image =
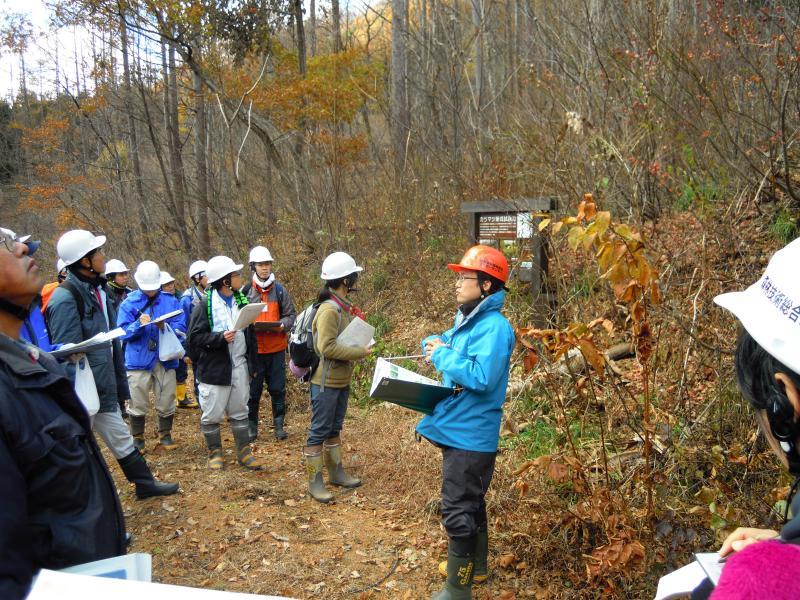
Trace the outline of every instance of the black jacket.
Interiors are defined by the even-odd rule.
[[[224,339],[223,332],[213,332],[209,324],[206,303],[200,303],[192,311],[189,325],[187,341],[188,355],[192,361],[195,375],[198,381],[206,384],[227,386],[231,385],[232,373],[232,364],[228,342]],[[252,325],[244,330],[247,347],[248,374],[254,373],[257,359],[257,345],[254,329]]]
[[[20,343],[0,334],[0,483],[0,598],[11,600],[25,597],[34,574],[41,568],[55,569],[125,554],[125,529],[122,510],[114,484],[91,431],[89,419],[62,367],[46,353],[41,353],[37,361]]]

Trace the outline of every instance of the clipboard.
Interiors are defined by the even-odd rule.
[[[708,552],[706,553],[695,553],[695,558],[697,562],[701,567],[712,584],[716,587],[720,579],[725,562],[725,557],[720,563],[720,557],[718,552]]]
[[[117,328],[109,332],[102,332],[85,341],[76,344],[70,343],[64,344],[57,350],[51,352],[50,355],[58,359],[62,359],[74,354],[80,353],[84,353],[105,348],[110,348],[113,340],[125,335],[125,331],[121,328]]]
[[[390,363],[385,359],[379,358],[376,364],[369,396],[379,400],[385,401],[428,415],[432,414],[438,402],[452,395],[456,392],[455,388],[441,385],[436,381],[394,364]]]

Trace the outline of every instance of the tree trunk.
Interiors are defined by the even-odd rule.
[[[395,179],[399,181],[402,176],[405,165],[406,149],[409,130],[408,98],[406,80],[407,65],[406,56],[406,0],[392,0],[392,22],[391,26],[392,38],[391,46],[392,50],[391,75],[392,86],[391,91],[391,105],[390,109],[391,117],[392,146],[394,155]]]
[[[174,46],[170,43],[166,49],[162,43],[162,60],[164,84],[164,117],[167,134],[167,141],[170,169],[172,177],[172,188],[175,211],[175,221],[177,232],[183,246],[188,252],[192,252],[193,248],[186,226],[185,203],[186,191],[178,128],[178,104],[177,81]]]
[[[207,163],[206,143],[207,137],[207,125],[205,99],[202,79],[197,73],[193,73],[193,87],[196,116],[194,150],[196,164],[197,190],[197,214],[198,252],[203,256],[211,256],[211,249],[209,222],[209,209]],[[198,62],[201,61],[201,50],[198,43],[195,52]]]
[[[309,11],[309,37],[311,57],[316,56],[317,50],[316,30],[317,26],[316,17],[316,0],[310,0]]]
[[[475,133],[479,160],[482,164],[483,158],[483,141],[484,125],[483,121],[484,85],[484,25],[483,21],[484,15],[484,9],[483,0],[472,0],[472,11],[473,25],[475,32],[475,77],[473,94],[474,94],[473,102],[475,113],[475,125],[476,129]]]
[[[120,22],[121,48],[123,60],[123,79],[125,102],[129,132],[129,145],[140,218],[140,234],[144,241],[148,240],[150,227],[148,221],[147,209],[143,191],[142,174],[136,125],[133,113],[134,104],[131,86],[129,55],[129,44],[127,28],[124,12],[120,11]]]
[[[296,40],[298,55],[298,64],[300,76],[305,77],[307,70],[306,41],[303,17],[303,0],[293,0],[293,10],[296,29]]]
[[[331,0],[331,10],[333,45],[333,52],[336,53],[340,52],[343,48],[341,36],[341,30],[340,9],[339,0]]]

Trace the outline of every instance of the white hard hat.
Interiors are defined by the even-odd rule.
[[[226,256],[215,256],[208,261],[206,272],[209,283],[212,283],[221,279],[230,274],[241,270],[243,266],[242,264],[236,264],[233,260]]]
[[[106,236],[101,235],[97,236],[86,230],[71,230],[62,235],[58,241],[56,247],[58,256],[63,260],[66,266],[74,264],[94,250],[104,245],[106,241]]]
[[[197,275],[206,271],[208,266],[207,262],[203,260],[197,260],[190,265],[189,270],[189,277],[192,278]]]
[[[321,279],[328,281],[342,278],[353,273],[359,272],[364,269],[357,265],[352,257],[348,254],[344,252],[334,252],[324,259],[322,266],[321,273]]]
[[[797,350],[800,339],[800,281],[797,277],[797,265],[800,258],[800,237],[773,254],[761,278],[744,290],[725,293],[715,297],[714,302],[734,314],[751,337],[769,354],[795,373],[800,374],[800,357]]]
[[[129,271],[126,265],[121,261],[117,259],[110,259],[106,264],[105,276],[112,274],[125,273]]]
[[[175,282],[175,278],[171,276],[169,272],[165,271],[161,271],[160,274],[160,286],[162,286],[171,282]]]
[[[139,264],[134,274],[134,279],[140,290],[145,291],[153,291],[160,290],[161,282],[161,274],[159,266],[153,261],[146,260]]]
[[[257,246],[252,248],[249,255],[249,263],[269,262],[273,262],[273,258],[271,254],[267,248],[263,246]]]
[[[65,262],[61,259],[59,258],[57,261],[57,273],[61,273],[66,267],[67,266]]]

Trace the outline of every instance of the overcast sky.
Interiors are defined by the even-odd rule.
[[[26,15],[33,25],[34,37],[25,56],[26,71],[28,75],[28,88],[37,94],[50,93],[54,90],[56,55],[60,66],[60,86],[67,84],[73,89],[75,78],[76,52],[78,65],[86,64],[86,73],[90,71],[92,33],[81,27],[65,27],[54,34],[50,29],[49,22],[50,12],[44,0],[0,0],[0,25],[3,24],[7,15],[18,13]],[[0,98],[10,100],[16,96],[20,86],[20,58],[0,48]],[[352,5],[369,4],[370,0],[357,0],[353,2],[346,0],[342,3],[344,12]],[[317,1],[318,16],[323,9],[321,5],[326,4],[325,0]],[[308,9],[308,0],[304,1],[306,12]]]
[[[83,28],[63,28],[54,34],[49,28],[49,11],[43,0],[0,0],[0,22],[4,21],[5,16],[15,13],[25,14],[33,25],[34,34],[25,57],[26,69],[29,78],[28,87],[37,94],[52,91],[54,87],[55,71],[55,57],[58,56],[61,72],[62,86],[66,77],[69,82],[74,82],[75,56],[77,50],[79,64],[92,54],[89,49],[91,34]],[[0,54],[0,97],[7,99],[13,98],[19,89],[20,65],[19,57],[2,50]]]

